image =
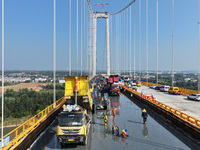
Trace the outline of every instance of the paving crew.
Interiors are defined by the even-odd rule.
[[[107,121],[108,119],[106,114],[104,112],[103,114],[104,124],[102,125],[106,126],[107,125]]]
[[[113,104],[112,111],[114,117],[115,115],[115,106]]]
[[[121,134],[123,138],[127,137],[127,134],[128,130],[127,129],[123,129],[121,132]]]
[[[141,115],[143,118],[143,123],[146,124],[147,118],[148,117],[147,113],[145,109],[142,110],[142,115]]]

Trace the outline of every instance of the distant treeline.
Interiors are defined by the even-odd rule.
[[[179,79],[178,82],[174,83],[174,87],[177,87],[186,89],[195,90],[197,91],[198,89],[198,82],[193,82],[189,81],[187,82],[183,79]],[[167,85],[171,86],[172,82],[171,77],[170,79],[169,77],[164,79],[160,78],[158,79],[158,83],[162,85]],[[149,77],[148,82],[152,83],[156,83],[156,79],[154,78],[150,78]],[[146,82],[146,79],[142,78],[144,79],[140,79],[145,82]],[[175,81],[177,80],[176,78]]]
[[[4,86],[10,86],[20,84],[17,82],[6,82],[5,81]],[[0,80],[0,88],[2,86],[2,82]]]
[[[38,113],[42,110],[47,107],[53,103],[53,90],[49,90],[49,89],[53,89],[53,85],[48,85],[42,88],[44,88],[44,89],[38,92],[32,90],[24,89],[18,91],[20,92],[16,92],[11,89],[7,89],[4,95],[5,98],[4,103],[4,117],[7,118],[9,117],[18,118],[24,117],[29,115],[32,116]],[[57,100],[64,96],[64,94],[63,85],[56,85],[60,88],[56,90],[56,100]],[[0,104],[0,109],[1,107],[1,102]],[[1,117],[1,113],[0,111],[0,115]]]

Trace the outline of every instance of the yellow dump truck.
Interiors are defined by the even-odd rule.
[[[87,144],[87,139],[89,132],[91,120],[92,118],[93,104],[89,88],[89,81],[87,76],[77,76],[79,77],[65,77],[65,91],[66,105],[62,112],[58,115],[56,119],[57,125],[57,132],[58,142],[62,144],[62,145],[70,143],[76,143]],[[76,78],[77,86],[77,105],[75,105],[75,78]]]

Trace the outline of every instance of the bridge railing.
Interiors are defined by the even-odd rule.
[[[148,96],[143,95],[145,94],[140,95],[142,94],[138,92],[123,85],[119,85],[125,89],[123,90],[127,90],[134,94],[139,98],[143,98],[164,109],[172,113],[182,119],[194,125],[199,129],[200,129],[200,120],[197,119],[178,110],[165,104],[154,99]]]
[[[196,94],[200,94],[200,91],[193,90],[181,88],[179,88],[180,91],[182,95],[187,95]],[[162,86],[164,85],[152,83],[148,83],[146,82],[140,81],[142,85],[149,86],[154,85],[158,86]],[[170,87],[171,87],[171,86],[170,85]]]
[[[4,150],[19,144],[22,141],[20,140],[26,137],[26,136],[38,126],[39,126],[41,122],[42,122],[58,108],[65,102],[65,98],[63,96],[62,98],[56,101],[55,104],[55,109],[54,107],[54,103],[49,106],[40,112],[36,115],[31,118],[16,128],[3,137],[4,141],[4,147],[2,149]],[[1,139],[0,139],[1,141],[3,140]]]

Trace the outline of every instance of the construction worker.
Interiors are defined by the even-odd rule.
[[[109,109],[106,110],[106,115],[110,114],[109,113]]]
[[[142,110],[143,123],[146,124],[147,118],[148,117],[147,113],[145,109]]]
[[[114,117],[115,115],[115,106],[113,104],[112,111]]]
[[[62,107],[64,111],[65,106],[66,107],[65,103]]]
[[[102,125],[106,126],[107,125],[107,121],[108,119],[106,114],[104,112],[103,114],[104,124]]]
[[[123,129],[121,132],[121,134],[123,138],[127,137],[127,134],[128,130],[127,129]]]

